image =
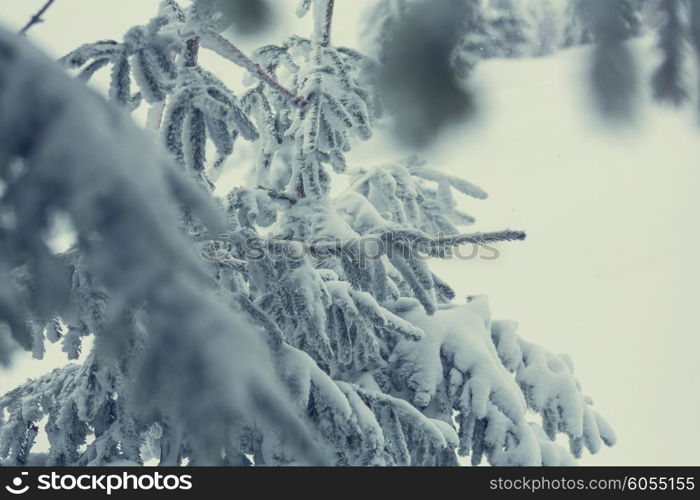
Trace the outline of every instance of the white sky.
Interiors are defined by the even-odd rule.
[[[495,230],[507,227],[528,230],[528,241],[505,246],[498,261],[439,262],[432,268],[464,294],[489,294],[494,317],[517,319],[521,335],[555,352],[568,352],[573,357],[580,382],[618,433],[619,444],[583,461],[591,465],[696,465],[700,463],[699,334],[698,329],[700,230],[700,134],[696,116],[689,111],[678,113],[647,104],[637,127],[621,133],[593,119],[582,83],[586,50],[575,49],[547,59],[484,63],[477,73],[485,113],[479,123],[461,128],[427,153],[432,167],[450,170],[480,185],[492,195],[488,201],[465,200],[464,207],[479,218],[474,230]],[[29,37],[56,57],[82,43],[105,38],[118,38],[129,27],[151,17],[158,0],[57,0],[47,15],[47,23],[34,27]],[[338,0],[334,35],[337,42],[355,44],[360,14],[372,0]],[[0,0],[0,23],[16,30],[44,1],[40,0]],[[0,373],[0,392],[27,377],[41,374],[57,359],[54,352],[46,362],[20,360],[12,371]],[[396,152],[380,138],[356,151],[355,160],[367,164],[396,158]],[[287,29],[308,33],[309,24],[292,18],[293,0],[273,0],[285,13],[272,37],[284,36]]]

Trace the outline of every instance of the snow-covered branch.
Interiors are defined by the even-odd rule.
[[[79,246],[97,285],[109,293],[110,313],[104,320],[95,343],[94,370],[104,371],[104,395],[94,402],[96,411],[74,414],[72,405],[47,408],[50,423],[61,417],[73,423],[59,426],[56,431],[71,434],[73,426],[101,433],[103,424],[96,421],[113,402],[106,395],[119,393],[119,405],[131,404],[149,414],[165,413],[187,432],[189,445],[202,463],[214,463],[221,459],[218,445],[230,420],[242,416],[262,418],[262,425],[274,426],[278,418],[295,428],[308,460],[317,464],[321,460],[307,437],[308,433],[295,415],[290,415],[271,377],[274,372],[267,350],[242,314],[230,309],[213,292],[209,276],[180,227],[180,207],[218,233],[225,227],[222,215],[204,192],[170,163],[127,116],[105,102],[79,82],[69,78],[55,64],[15,36],[0,30],[0,174],[7,190],[0,200],[4,209],[16,214],[18,225],[4,229],[0,262],[27,264],[30,300],[25,300],[24,291],[4,276],[0,282],[1,310],[43,322],[71,310],[55,298],[65,295],[53,255],[47,253],[41,238],[54,211],[66,214],[77,231]],[[119,432],[122,452],[138,461],[137,428],[126,432],[110,426],[110,432]],[[106,455],[95,455],[96,463],[107,462],[120,452],[115,446],[101,449]],[[26,345],[22,321],[10,321],[12,335]],[[135,363],[126,373],[117,369],[119,356],[125,355]],[[132,322],[138,304],[145,305],[148,312],[145,321]],[[10,163],[23,162],[24,170],[19,180],[11,176]],[[62,443],[77,452],[82,440],[66,437]],[[21,455],[23,448],[4,442],[0,450]],[[55,463],[72,463],[70,455],[58,454]],[[117,388],[114,373],[127,378]],[[184,375],[179,381],[171,377],[176,371]],[[206,413],[207,425],[201,426],[202,411]],[[199,368],[182,371],[183,366]],[[11,430],[1,434],[11,438]]]
[[[459,246],[525,240],[524,231],[463,232],[476,219],[459,208],[464,196],[470,204],[488,197],[482,188],[413,157],[364,169],[350,164],[356,139],[369,140],[385,109],[376,85],[384,72],[407,112],[417,103],[424,105],[433,131],[456,109],[470,104],[457,78],[470,74],[474,53],[488,36],[467,37],[484,25],[481,0],[379,1],[380,25],[390,28],[382,57],[388,66],[351,48],[331,44],[334,0],[300,0],[299,15],[313,10],[314,32],[309,38],[293,35],[279,45],[263,45],[249,57],[221,34],[229,25],[259,16],[265,1],[195,0],[183,8],[177,0],[162,0],[155,18],[128,30],[122,38],[82,45],[61,60],[79,73],[73,80],[18,38],[0,31],[0,215],[0,263],[0,363],[19,346],[42,358],[46,341],[60,344],[70,360],[79,360],[86,336],[94,342],[83,363],[59,368],[0,397],[0,462],[4,465],[104,465],[126,460],[135,465],[158,458],[161,465],[283,465],[332,463],[338,465],[456,465],[458,453],[499,465],[570,465],[585,447],[593,453],[616,437],[580,390],[570,362],[516,336],[514,323],[493,321],[485,297],[471,296],[460,305],[451,286],[431,270],[429,257],[450,258]],[[215,182],[240,137],[250,142],[232,167],[255,167],[254,179],[217,198]],[[240,96],[206,67],[198,53],[209,49],[252,74]],[[54,256],[45,239],[60,219],[72,227],[76,242],[68,252]],[[492,23],[519,37],[511,0],[493,0]],[[145,101],[151,106],[146,127],[160,132],[167,157],[127,115]],[[105,102],[82,83],[107,66],[110,104]],[[42,429],[50,442],[48,454],[31,453]],[[336,196],[332,186],[341,175],[349,175],[349,188]],[[559,432],[570,437],[571,453],[553,442]],[[511,56],[504,45],[495,52]]]

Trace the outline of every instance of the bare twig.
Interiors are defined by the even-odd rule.
[[[31,27],[44,21],[42,17],[47,10],[51,7],[55,0],[48,0],[40,10],[32,16],[28,22],[19,32],[20,35],[26,35],[27,32]]]
[[[207,29],[201,35],[201,45],[206,48],[215,52],[237,65],[242,67],[261,80],[290,101],[294,105],[298,107],[304,107],[308,105],[308,101],[302,97],[297,95],[285,87],[256,63],[247,56],[231,42],[219,34],[211,30]]]

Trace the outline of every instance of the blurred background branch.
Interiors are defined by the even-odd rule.
[[[453,56],[464,36],[472,9],[478,8],[478,2],[471,0],[426,0],[409,5],[382,45],[383,65],[379,78],[379,84],[386,103],[394,115],[394,123],[398,138],[408,144],[419,147],[426,146],[448,125],[470,116],[474,111],[475,102],[472,93],[458,74],[453,63]]]

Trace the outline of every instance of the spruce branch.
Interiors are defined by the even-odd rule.
[[[45,21],[42,17],[55,1],[56,0],[48,0],[39,11],[34,14],[27,23],[17,34],[26,35],[27,32],[33,25],[41,23]]]
[[[257,188],[266,192],[270,198],[283,201],[289,203],[290,205],[294,205],[297,203],[298,199],[284,192],[265,186],[259,185]]]
[[[244,54],[241,50],[228,40],[211,29],[204,29],[200,36],[200,40],[201,46],[213,51],[217,53],[226,59],[243,68],[268,85],[274,90],[287,99],[295,106],[300,107],[304,107],[308,105],[308,101],[285,87],[259,65]]]

